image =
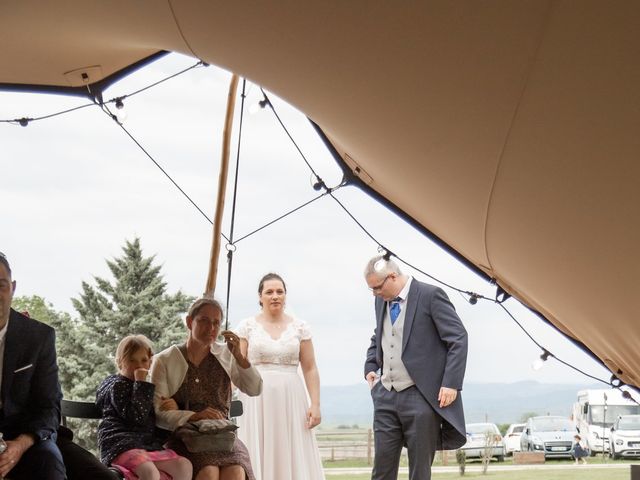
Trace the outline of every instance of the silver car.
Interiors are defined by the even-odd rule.
[[[611,428],[611,433],[609,437],[610,447],[610,451],[612,458],[616,459],[622,457],[640,457],[640,415],[623,415],[618,417]]]
[[[564,457],[568,458],[572,458],[572,448],[575,436],[577,432],[575,425],[571,420],[561,416],[539,416],[529,418],[520,439],[522,451],[536,451],[543,452],[546,458]]]
[[[499,462],[504,461],[505,452],[502,437],[498,428],[494,423],[473,423],[466,425],[467,441],[462,449],[465,453],[467,458],[482,458],[486,452],[492,457],[496,457]]]

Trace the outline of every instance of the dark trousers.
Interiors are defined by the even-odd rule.
[[[65,469],[60,451],[52,439],[37,442],[27,450],[13,469],[9,472],[8,477],[14,480],[66,480]]]
[[[65,464],[68,480],[119,480],[123,477],[110,469],[102,463],[89,451],[73,442],[73,433],[66,427],[60,426],[58,432],[57,444]]]
[[[431,480],[431,467],[435,454],[437,442],[440,435],[442,419],[433,409],[414,385],[400,392],[394,390],[388,391],[379,381],[373,388],[371,392],[374,405],[374,431],[375,455],[372,480],[396,480],[398,475],[399,460],[403,446],[407,446],[409,461],[409,480]]]

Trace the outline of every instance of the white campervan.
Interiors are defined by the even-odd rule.
[[[579,390],[577,400],[573,408],[573,418],[580,435],[590,450],[592,455],[596,453],[606,452],[610,449],[608,439],[611,427],[616,419],[621,415],[640,414],[640,406],[630,399],[624,398],[621,390],[615,389],[600,389],[592,390]]]

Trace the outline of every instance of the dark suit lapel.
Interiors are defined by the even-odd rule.
[[[5,338],[5,343],[3,363],[2,382],[2,394],[3,404],[5,404],[6,395],[10,390],[16,368],[18,352],[18,343],[19,341],[17,337],[18,333],[16,329],[17,324],[20,320],[13,310],[11,312],[10,317]]]
[[[416,313],[419,298],[421,294],[417,281],[413,278],[410,288],[406,304],[406,310],[404,322],[402,352],[406,348]]]

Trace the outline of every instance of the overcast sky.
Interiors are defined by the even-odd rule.
[[[140,238],[146,255],[155,255],[171,293],[179,289],[190,295],[201,295],[206,280],[212,233],[211,225],[174,187],[109,117],[94,107],[22,126],[0,123],[0,220],[0,250],[9,257],[18,285],[17,295],[42,295],[58,309],[75,314],[69,299],[79,294],[82,280],[92,282],[93,276],[110,276],[104,259],[120,256],[125,239]],[[376,246],[331,199],[326,197],[239,243],[234,258],[230,308],[231,324],[257,312],[257,282],[265,272],[278,271],[287,281],[289,310],[311,324],[322,383],[328,385],[363,383],[362,363],[374,327],[373,300],[361,274],[366,261],[377,253]],[[230,74],[213,66],[198,68],[125,101],[128,117],[123,124],[208,215],[213,218],[219,170],[222,133]],[[317,195],[312,188],[310,172],[270,111],[264,110],[244,118],[235,238],[240,237]],[[485,301],[473,306],[456,293],[446,289],[469,333],[470,346],[466,382],[514,382],[524,380],[559,383],[589,383],[593,381],[550,359],[540,371],[532,371],[531,362],[542,353],[500,308]],[[401,257],[448,283],[493,297],[493,288],[382,206],[354,187],[346,187],[335,193],[369,231]],[[302,113],[272,95],[274,105],[307,158],[329,187],[339,184],[342,173]],[[556,356],[606,380],[610,374],[514,300],[505,303],[524,327]],[[88,102],[82,98],[0,92],[0,119],[41,116]],[[194,59],[172,54],[125,79],[105,93],[105,99],[124,95],[195,63]],[[225,300],[227,268],[224,250],[219,267],[217,296]],[[247,107],[261,100],[259,87],[248,82]],[[229,232],[231,182],[225,212],[225,232]],[[237,108],[232,157],[235,166],[239,112]]]

